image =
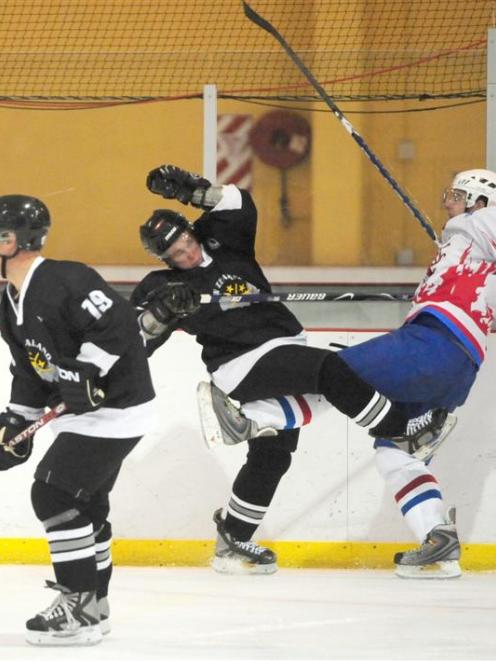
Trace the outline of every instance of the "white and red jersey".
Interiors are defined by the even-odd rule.
[[[446,325],[466,348],[477,364],[481,364],[486,352],[486,338],[491,329],[496,308],[496,207],[492,206],[472,212],[459,215],[449,220],[444,228],[441,239],[442,243],[436,256],[416,290],[412,307],[407,316],[406,321],[410,321],[421,312],[427,312],[435,316]]]

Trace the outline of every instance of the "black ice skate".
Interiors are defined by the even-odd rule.
[[[399,437],[394,437],[390,439],[401,448],[422,461],[428,462],[456,425],[457,418],[445,409],[431,409],[425,413],[408,421],[406,431],[404,435]]]
[[[226,531],[222,517],[222,509],[215,510],[213,519],[217,526],[218,536],[215,549],[215,555],[211,565],[218,573],[235,574],[270,574],[277,571],[277,557],[274,552],[251,541],[241,541],[236,539]]]
[[[197,398],[202,431],[204,439],[208,447],[212,448],[223,444],[228,445],[234,445],[252,438],[263,436],[276,436],[278,431],[271,427],[259,428],[256,422],[245,417],[241,411],[228,396],[211,382],[200,382],[197,388]]]
[[[395,554],[394,560],[396,567],[396,575],[403,578],[427,578],[442,579],[459,577],[462,573],[459,563],[461,551],[455,524],[455,508],[449,508],[446,523],[434,527],[428,534],[422,545],[417,549]]]
[[[85,592],[72,592],[67,588],[51,581],[46,581],[46,586],[58,590],[59,594],[51,605],[26,622],[26,639],[29,644],[40,646],[86,646],[98,644],[102,639],[99,614],[95,591]]]

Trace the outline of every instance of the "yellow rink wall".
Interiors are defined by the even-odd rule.
[[[392,560],[396,552],[414,548],[412,544],[389,543],[337,542],[282,541],[278,542],[261,541],[277,553],[279,566],[286,568],[323,568],[327,569],[358,568],[393,568]],[[214,544],[213,540],[114,540],[112,548],[113,561],[115,565],[136,566],[207,566],[213,554]],[[0,539],[0,564],[50,564],[47,541],[43,539]],[[496,544],[462,544],[462,554],[461,565],[466,570],[496,570]]]
[[[199,211],[148,193],[144,184],[147,171],[167,161],[199,173],[202,167],[202,104],[194,100],[95,110],[55,111],[21,111],[0,108],[0,136],[4,166],[0,194],[29,193],[44,199],[53,215],[53,226],[45,249],[48,257],[78,260],[95,264],[154,264],[139,242],[138,229],[155,208],[164,207],[181,211],[194,221]],[[311,113],[289,104],[288,108],[306,118],[312,129],[312,148],[309,158],[287,171],[289,204],[294,219],[288,227],[282,226],[279,202],[281,184],[280,171],[253,157],[253,194],[259,210],[258,257],[263,265],[395,265],[396,251],[403,247],[411,247],[417,264],[427,263],[432,255],[432,243],[423,230],[331,113]],[[444,223],[440,193],[458,170],[484,166],[485,106],[481,104],[428,113],[413,113],[400,120],[401,115],[353,115],[350,119],[406,191],[439,231]],[[268,111],[262,107],[234,101],[220,101],[219,114],[250,114],[254,121]],[[405,163],[398,158],[399,145],[411,142],[416,158]],[[377,104],[354,104],[352,109],[379,109]],[[324,104],[313,104],[321,111]]]

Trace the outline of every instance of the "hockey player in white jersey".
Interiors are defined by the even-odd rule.
[[[339,352],[342,359],[367,381],[389,397],[402,401],[410,415],[417,415],[436,406],[452,410],[464,403],[486,353],[486,338],[493,323],[496,306],[496,173],[481,168],[458,173],[444,195],[443,203],[449,217],[442,234],[439,251],[418,287],[404,325],[398,330]],[[450,578],[460,576],[460,546],[456,530],[453,510],[446,511],[439,483],[426,465],[444,437],[440,434],[422,447],[406,447],[389,439],[375,440],[377,467],[391,490],[407,525],[421,544],[419,549],[395,555],[396,574],[409,578]],[[258,428],[267,425],[277,428],[286,428],[290,420],[299,421],[293,397],[252,403],[238,410],[223,394],[208,386],[220,429],[228,443],[245,438]],[[305,423],[310,422],[315,409],[312,397],[307,397]]]
[[[165,209],[157,209],[139,231],[146,249],[170,266],[148,274],[133,293],[132,301],[144,310],[140,319],[150,353],[163,343],[177,327],[194,335],[202,346],[202,358],[215,383],[242,402],[291,394],[298,398],[304,393],[313,392],[369,430],[373,436],[395,436],[405,434],[409,416],[358,376],[334,352],[307,346],[302,326],[286,306],[280,303],[233,305],[221,303],[200,306],[193,293],[223,294],[270,292],[270,286],[255,258],[257,210],[249,193],[234,186],[211,186],[210,182],[174,166],[166,165],[152,171],[146,180],[151,191],[204,209],[205,213],[192,226],[181,214]],[[275,572],[275,553],[250,541],[269,506],[280,480],[290,466],[292,453],[297,447],[299,429],[286,427],[268,439],[259,435],[276,431],[266,429],[253,433],[249,440],[247,460],[235,479],[225,519],[217,510],[214,519],[219,533],[213,565],[216,570],[258,573]],[[442,411],[434,417],[424,416],[410,441],[445,423],[446,413]]]
[[[27,621],[27,642],[36,645],[94,645],[110,630],[107,594],[112,569],[109,512],[109,494],[118,475],[122,461],[146,432],[154,428],[154,394],[146,356],[133,308],[104,282],[94,270],[81,263],[46,259],[40,253],[50,226],[49,211],[41,200],[27,195],[0,195],[0,252],[3,276],[8,282],[0,304],[1,333],[12,354],[12,382],[10,404],[0,416],[0,470],[10,469],[28,460],[32,450],[32,437],[13,447],[8,442],[43,414],[45,408],[64,401],[68,410],[51,423],[54,439],[35,470],[31,496],[34,512],[44,526],[56,580],[47,582],[58,594],[53,604]]]

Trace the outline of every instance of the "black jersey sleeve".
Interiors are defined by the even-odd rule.
[[[204,213],[195,223],[195,233],[200,242],[208,244],[210,239],[216,241],[229,249],[254,259],[255,251],[255,242],[257,226],[257,210],[249,191],[241,190],[242,205],[240,209],[229,209]]]
[[[145,309],[147,303],[153,295],[153,292],[156,290],[168,280],[164,269],[160,271],[154,271],[146,275],[136,286],[132,292],[130,297],[130,301],[138,313]]]
[[[151,272],[136,286],[131,295],[130,300],[135,309],[138,318],[146,308],[148,302],[152,299],[154,292],[166,283],[169,279],[169,272],[164,268],[163,270]],[[145,337],[145,347],[147,356],[150,356],[169,339],[175,329],[180,328],[180,320],[178,319],[169,323],[160,336],[152,338]]]

